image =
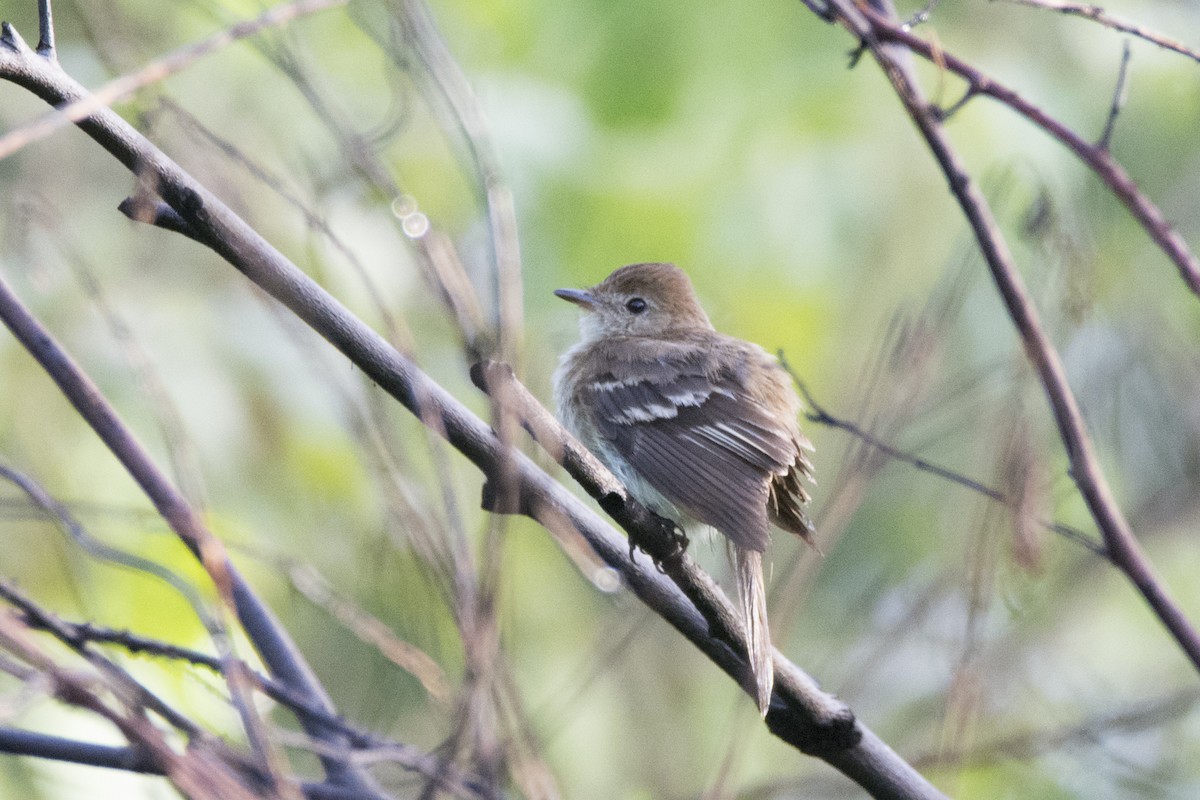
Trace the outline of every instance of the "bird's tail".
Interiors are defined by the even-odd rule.
[[[768,625],[765,586],[761,552],[734,545],[733,549],[737,586],[743,620],[747,635],[748,659],[756,691],[756,701],[761,713],[765,718],[769,705],[774,681],[772,647]]]

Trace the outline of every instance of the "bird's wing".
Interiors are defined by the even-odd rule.
[[[773,484],[782,482],[806,464],[790,426],[777,421],[745,390],[735,375],[713,377],[669,371],[665,377],[642,374],[630,380],[596,380],[588,386],[596,431],[648,484],[689,515],[718,529],[737,545],[757,552],[767,548],[770,518],[777,516],[778,502]]]

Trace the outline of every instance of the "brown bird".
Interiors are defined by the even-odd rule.
[[[555,294],[582,307],[582,341],[565,353],[554,376],[556,401],[563,424],[608,466],[642,504],[688,529],[698,525],[714,527],[727,538],[733,561],[758,707],[766,716],[774,678],[762,561],[773,523],[813,544],[813,529],[805,510],[809,497],[803,482],[811,479],[812,467],[805,453],[813,448],[797,425],[801,404],[784,369],[759,346],[716,332],[702,308],[686,273],[670,263],[644,263],[622,267],[591,289],[559,289]]]

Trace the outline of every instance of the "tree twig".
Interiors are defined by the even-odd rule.
[[[1139,188],[1131,176],[1107,150],[1090,142],[1009,87],[997,81],[936,44],[924,40],[903,27],[898,21],[863,4],[848,12],[846,2],[832,3],[842,19],[852,19],[851,32],[865,42],[895,43],[964,79],[969,85],[969,96],[984,95],[1004,104],[1059,141],[1087,165],[1125,207],[1155,243],[1174,264],[1191,291],[1200,297],[1200,261],[1180,235],[1172,227],[1162,212]],[[936,112],[931,108],[923,112],[936,116]]]
[[[84,120],[98,109],[122,100],[142,88],[158,82],[186,68],[199,59],[235,42],[297,18],[343,4],[349,0],[296,0],[273,7],[255,19],[236,24],[192,45],[188,45],[149,63],[137,71],[114,80],[92,93],[81,96],[59,107],[53,112],[40,119],[11,131],[0,138],[0,159],[6,158],[25,146],[45,138],[64,126]],[[4,22],[3,39],[12,40],[17,34],[9,24]],[[45,0],[38,0],[46,8],[45,24],[49,24],[49,3]],[[46,42],[47,32],[43,27],[42,42]],[[5,41],[6,46],[12,47],[13,41]],[[48,41],[53,42],[52,31]]]
[[[1096,144],[1105,151],[1109,151],[1117,119],[1127,100],[1127,84],[1128,68],[1131,58],[1131,47],[1127,38],[1123,43],[1121,61],[1109,111],[1102,134]]]
[[[817,401],[805,383],[795,373],[780,353],[781,364],[788,371],[801,394],[809,411],[805,413],[806,418],[817,424],[842,430],[894,460],[906,463],[918,470],[931,474],[977,493],[1011,509],[1016,509],[1018,502],[997,488],[896,447],[881,439],[852,421],[833,415]],[[1098,556],[1109,559],[1106,548],[1092,537],[1077,528],[1051,520],[1037,520],[1042,527],[1082,546]]]
[[[953,147],[932,104],[927,101],[917,81],[908,50],[932,55],[931,46],[898,27],[887,0],[877,0],[877,8],[851,4],[848,0],[830,0],[841,23],[867,44],[936,160],[971,227],[1009,315],[1043,387],[1070,463],[1072,476],[1103,537],[1111,560],[1132,582],[1196,668],[1200,671],[1200,635],[1170,594],[1139,545],[1111,491],[1092,446],[1091,440],[1059,355],[1044,330],[1032,300],[988,204]],[[991,94],[997,89],[976,72],[962,63],[950,69],[976,77],[968,79],[982,82],[980,91]],[[950,66],[954,57],[939,50],[937,56]],[[1090,145],[1085,148],[1089,153],[1108,156]]]
[[[1007,0],[1007,2],[1058,12],[1070,16],[1077,16],[1092,20],[1105,27],[1140,38],[1164,49],[1176,52],[1200,63],[1200,51],[1139,24],[1129,21],[1108,12],[1100,6],[1068,0]]]

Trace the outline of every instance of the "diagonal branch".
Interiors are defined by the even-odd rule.
[[[294,689],[307,695],[331,711],[333,704],[281,624],[234,567],[221,544],[160,469],[97,388],[0,278],[0,318],[44,369],[152,501],[162,517],[208,571],[222,596],[235,610],[247,634],[272,672]],[[333,760],[325,764],[330,777],[364,789],[366,781],[345,762]],[[342,737],[321,723],[301,717],[307,731],[317,739],[332,739],[340,746]],[[242,677],[239,669],[224,672],[235,698],[241,693]],[[248,703],[240,703],[249,715],[253,707]],[[247,718],[247,727],[254,727],[255,719]]]
[[[1013,510],[1019,505],[1019,501],[992,486],[890,444],[852,420],[835,416],[816,400],[806,385],[795,373],[780,354],[781,363],[791,376],[810,411],[805,413],[806,418],[817,424],[841,430],[871,447],[891,459],[905,463],[920,471],[925,472],[965,488]],[[1091,536],[1076,528],[1050,519],[1039,519],[1038,523],[1044,528],[1078,544],[1098,556],[1108,559],[1107,550]]]
[[[255,19],[234,25],[196,43],[181,48],[146,65],[136,72],[117,78],[93,93],[79,97],[42,118],[0,137],[0,159],[6,158],[25,146],[45,138],[61,128],[86,118],[98,108],[108,106],[126,98],[138,90],[158,82],[187,67],[197,60],[242,39],[284,24],[296,18],[348,2],[348,0],[297,0],[273,7]],[[53,30],[50,20],[50,4],[45,0],[41,0],[40,6],[44,9],[41,38],[37,53],[54,60]],[[12,40],[16,35],[15,30],[4,22],[3,39]]]
[[[735,628],[714,636],[708,620],[734,616],[731,605],[703,573],[684,561],[699,607],[666,576],[629,558],[626,541],[594,512],[522,454],[507,446],[486,424],[302,272],[214,196],[111,110],[101,107],[78,125],[131,170],[154,180],[156,189],[200,240],[317,331],[380,386],[481,469],[491,485],[515,484],[519,509],[552,531],[582,533],[600,556],[620,573],[638,597],[689,639],[713,662],[740,681],[745,674],[741,631]],[[798,749],[818,755],[879,798],[938,798],[942,795],[865,726],[855,721],[843,704],[817,690],[813,679],[776,653],[776,691],[767,721],[773,732]],[[11,37],[0,47],[0,75],[23,85],[55,106],[83,98],[87,92],[62,70],[28,50],[13,45]],[[653,537],[657,527],[633,528],[632,519],[649,512],[624,499],[623,489],[605,507],[621,506],[622,520],[643,537]]]
[[[900,28],[890,13],[849,4],[846,0],[831,0],[839,22],[862,40],[883,70],[946,177],[951,190],[968,221],[1026,353],[1043,386],[1068,457],[1073,478],[1104,540],[1110,558],[1135,586],[1196,668],[1200,671],[1200,635],[1168,591],[1141,548],[1112,493],[1096,455],[1076,398],[1067,380],[1062,361],[1044,329],[1035,306],[987,202],[949,140],[938,109],[926,99],[916,79],[907,50],[916,42],[928,49],[928,45]],[[939,50],[938,55],[949,67],[952,57]]]
[[[1069,0],[1007,0],[1012,3],[1059,12],[1069,16],[1076,16],[1092,20],[1105,27],[1140,38],[1164,49],[1176,52],[1200,63],[1200,51],[1146,27],[1112,14],[1099,6],[1088,3],[1073,2]]]
[[[885,15],[863,4],[851,7],[846,1],[833,4],[842,20],[856,20],[846,27],[863,41],[872,43],[875,53],[882,42],[895,43],[965,80],[969,86],[965,100],[978,95],[988,96],[1006,105],[1063,144],[1093,171],[1175,265],[1184,281],[1194,294],[1200,295],[1200,261],[1158,207],[1138,187],[1134,180],[1104,145],[1090,142],[1009,87],[997,81],[936,44],[916,36],[891,15]],[[930,105],[926,112],[935,118],[940,112]]]

